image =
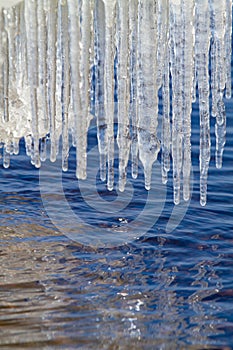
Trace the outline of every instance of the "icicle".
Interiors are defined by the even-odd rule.
[[[16,15],[18,19],[17,28],[16,27],[17,33],[15,40],[17,42],[15,43],[16,57],[15,67],[16,71],[16,81],[17,91],[19,95],[22,90],[24,79],[27,81],[27,74],[25,78],[23,75],[23,71],[24,73],[26,69],[24,68],[26,63],[26,44],[25,31],[24,10],[24,4],[22,1],[16,8]],[[18,97],[21,98],[21,96]]]
[[[56,121],[55,117],[56,113],[56,100],[55,96],[56,90],[56,45],[55,47],[56,39],[56,32],[57,18],[56,14],[57,8],[57,0],[53,0],[48,2],[48,10],[47,19],[48,31],[47,60],[47,65],[48,73],[47,71],[48,81],[48,114],[50,122],[50,142],[51,146],[50,155],[50,160],[55,163],[56,160]]]
[[[46,161],[47,155],[47,142],[46,137],[43,137],[40,142],[40,159],[42,162]]]
[[[18,18],[16,8],[9,8],[9,9],[5,11],[5,23],[7,31],[8,37],[8,61],[9,65],[8,67],[9,71],[8,92],[8,105],[10,108],[10,102],[14,100],[15,100],[16,90],[16,64],[17,60],[15,59],[16,57],[16,46],[15,33],[17,32]],[[10,118],[10,116],[8,116],[8,121]]]
[[[30,88],[31,103],[32,123],[33,149],[32,147],[33,152],[31,161],[37,168],[40,167],[39,146],[39,122],[38,115],[39,117],[38,102],[38,31],[37,8],[37,2],[30,0],[26,0],[25,5],[26,31],[27,33],[27,46],[28,68],[28,73]]]
[[[196,67],[196,62],[194,59],[193,66],[193,74],[192,78],[193,82],[192,86],[193,84],[192,91],[192,102],[195,103],[196,101],[196,95],[197,87],[197,83],[196,74],[197,76]],[[194,20],[194,25],[195,23],[195,18]]]
[[[64,85],[63,76],[64,72],[63,67],[64,67],[63,62],[63,45],[62,41],[63,35],[62,16],[63,0],[58,0],[57,11],[57,16],[56,39],[56,95],[55,93],[56,102],[55,125],[56,123],[55,132],[55,151],[57,156],[59,152],[59,145],[60,135],[62,135],[63,122],[64,112],[63,114],[64,108]],[[65,117],[64,120],[65,122]]]
[[[31,157],[32,149],[32,137],[29,135],[28,135],[24,137],[26,151],[26,155],[30,157]]]
[[[162,41],[160,44],[165,46],[164,51],[164,58],[162,57],[159,59],[163,61],[164,68],[162,70],[163,74],[162,87],[163,109],[162,128],[161,140],[162,156],[162,162],[161,166],[162,174],[162,181],[165,185],[167,182],[167,175],[170,169],[170,151],[171,145],[170,122],[170,89],[169,85],[170,81],[169,77],[170,73],[169,66],[169,59],[168,36],[169,36],[168,29],[168,1],[160,1],[160,10],[163,14],[163,21],[164,23],[162,27],[161,31],[163,35],[161,39]]]
[[[19,153],[19,139],[13,139],[13,153],[14,155],[18,155]]]
[[[39,124],[39,134],[41,135],[45,134],[49,132],[49,128],[48,111],[47,107],[48,103],[47,92],[47,63],[46,59],[47,43],[47,31],[46,27],[45,6],[45,0],[40,0],[38,3],[37,13],[38,19],[38,82],[39,86],[38,93],[38,103],[41,107],[41,121]]]
[[[81,7],[81,24],[80,29],[81,39],[80,44],[81,48],[80,65],[80,86],[79,84],[81,95],[80,94],[81,102],[81,106],[82,122],[81,133],[82,143],[80,151],[80,157],[82,158],[82,162],[78,171],[78,178],[82,179],[86,179],[86,162],[87,140],[87,132],[89,124],[91,118],[89,112],[89,102],[90,80],[90,52],[92,44],[91,43],[91,30],[92,26],[90,24],[92,18],[93,4],[91,0],[87,1],[83,1]]]
[[[223,151],[225,143],[226,127],[226,121],[225,106],[223,100],[223,95],[224,89],[226,85],[226,72],[225,59],[226,61],[225,52],[225,34],[226,26],[225,28],[226,14],[227,4],[225,0],[220,3],[216,0],[212,0],[212,19],[213,23],[212,27],[213,43],[213,54],[214,65],[212,69],[215,69],[215,76],[213,90],[214,88],[215,95],[212,97],[215,98],[214,104],[216,119],[215,131],[216,137],[216,168],[222,168],[222,159]]]
[[[83,117],[86,121],[86,133],[92,116],[89,112],[90,97],[89,92],[90,94],[90,75],[91,51],[93,46],[92,39],[92,35],[93,25],[91,24],[93,20],[93,11],[94,9],[93,0],[83,1],[81,9],[81,22],[82,20],[81,29],[81,59],[80,63],[81,81],[81,95],[82,111]]]
[[[231,97],[231,60],[232,56],[231,52],[232,34],[232,0],[226,0],[226,24],[225,39],[226,59],[226,98],[230,99]]]
[[[90,40],[89,57],[90,55],[89,62],[89,71],[90,69],[89,78],[89,83],[88,81],[90,91],[88,91],[89,103],[88,109],[89,113],[88,122],[88,126],[92,119],[95,114],[94,112],[95,110],[95,64],[96,60],[95,41],[95,30],[94,26],[95,16],[96,4],[95,0],[91,0],[90,9],[91,7],[90,16],[90,21],[89,25],[90,29]]]
[[[215,124],[216,144],[216,156],[215,154],[216,162],[216,166],[219,170],[222,166],[222,160],[224,148],[226,140],[226,119],[225,106],[223,100],[222,102],[222,97],[221,97],[218,102],[217,109],[217,120],[216,124]],[[221,123],[217,121],[219,120],[222,122]]]
[[[103,85],[104,77],[104,71],[105,49],[105,9],[104,4],[102,0],[100,0],[97,5],[96,1],[95,16],[95,79],[95,113],[97,120],[97,129],[98,145],[100,156],[100,179],[104,182],[106,179],[106,167],[107,145],[107,120],[104,105],[104,83]]]
[[[130,148],[129,120],[129,104],[130,100],[129,89],[129,73],[128,75],[129,68],[129,39],[128,35],[129,27],[129,14],[128,3],[124,0],[119,0],[118,7],[119,5],[119,21],[118,40],[119,42],[117,47],[118,51],[118,70],[117,68],[118,76],[118,132],[117,139],[119,150],[119,190],[124,191],[127,176],[126,169],[128,163]]]
[[[62,127],[62,168],[64,172],[68,170],[69,143],[68,126],[68,115],[69,101],[70,91],[69,86],[70,88],[69,73],[69,50],[68,27],[68,14],[67,1],[59,0],[58,11],[58,28],[59,38],[58,38],[60,50],[61,70],[61,77],[62,81],[60,86],[61,90],[61,105]]]
[[[158,62],[156,63],[158,64],[157,71],[157,85],[158,89],[160,88],[162,84],[163,74],[165,67],[165,60],[167,48],[168,38],[168,0],[158,0],[157,5],[157,38],[158,42],[157,57]]]
[[[131,123],[132,132],[131,141],[131,146],[132,176],[135,180],[138,175],[138,139],[137,135],[138,117],[137,89],[137,68],[138,70],[137,62],[138,30],[138,0],[129,0],[129,30],[130,64],[130,107],[129,112]]]
[[[217,111],[217,77],[216,58],[216,43],[213,38],[212,40],[211,51],[211,83],[212,101],[212,108],[211,115],[214,117],[216,117]]]
[[[104,104],[107,122],[107,146],[108,174],[108,180],[107,185],[109,191],[113,190],[114,182],[114,56],[115,52],[114,48],[115,38],[115,10],[116,2],[113,0],[104,0],[105,6],[105,51],[104,74]]]
[[[9,168],[10,164],[10,156],[9,145],[9,141],[7,141],[4,146],[3,155],[3,167],[5,168]]]
[[[208,7],[208,0],[196,0],[196,41],[195,45],[196,51],[196,59],[197,75],[199,98],[200,122],[200,192],[200,202],[202,206],[206,204],[207,188],[207,180],[210,157],[210,124],[209,101],[209,54],[208,56],[210,45],[210,23]]]
[[[193,31],[194,23],[194,0],[188,0],[190,1],[183,0],[182,6],[183,26],[183,58],[182,75],[183,83],[182,81],[183,89],[183,103],[182,107],[183,121],[183,167],[182,171],[183,175],[183,197],[185,201],[189,200],[190,196],[190,184],[191,162],[191,115],[192,111],[193,87],[193,77],[194,55],[194,35]]]
[[[70,60],[71,76],[72,96],[72,100],[75,119],[75,133],[76,155],[76,174],[77,178],[82,178],[82,174],[78,171],[86,167],[84,165],[86,161],[83,162],[82,156],[83,144],[83,130],[84,132],[83,122],[82,118],[80,114],[81,108],[80,85],[80,64],[79,66],[80,58],[80,18],[79,7],[76,1],[74,0],[68,2],[69,17],[70,47]]]
[[[217,84],[218,82],[219,89],[223,90],[225,87],[226,82],[225,65],[225,61],[224,63],[225,57],[225,34],[226,26],[225,28],[226,14],[226,0],[223,0],[220,2],[216,0],[212,0],[213,11],[214,15],[214,39],[216,42],[216,68],[219,75]]]
[[[138,134],[139,156],[144,168],[145,182],[145,189],[150,190],[152,166],[157,157],[160,147],[156,132],[158,121],[158,88],[156,83],[157,73],[156,75],[157,61],[157,39],[156,4],[153,0],[149,0],[145,2],[139,1],[139,21],[138,25],[139,29],[138,46],[138,54],[139,66],[140,68],[138,74],[138,100],[139,105],[138,112]]]
[[[171,48],[171,59],[172,91],[172,105],[173,109],[172,122],[172,147],[173,169],[173,180],[174,202],[175,204],[179,204],[180,200],[181,176],[182,163],[183,149],[183,132],[182,109],[182,79],[180,75],[182,71],[182,61],[183,57],[182,52],[182,25],[181,0],[171,0],[170,7],[170,26]]]

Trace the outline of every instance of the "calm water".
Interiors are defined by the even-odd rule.
[[[191,202],[185,207],[184,203],[173,211],[171,177],[166,190],[157,178],[157,198],[151,198],[143,188],[143,177],[141,171],[138,180],[132,181],[127,193],[122,195],[107,192],[104,185],[94,178],[96,194],[88,192],[91,180],[78,184],[74,171],[74,153],[71,149],[70,171],[63,175],[62,187],[57,187],[48,161],[41,172],[32,168],[22,146],[20,156],[13,158],[10,169],[1,169],[0,213],[0,349],[185,349],[233,349],[233,343],[233,174],[233,101],[227,102],[228,129],[223,170],[216,170],[214,166],[214,139],[209,177],[208,204],[204,209],[199,204],[199,187],[198,158],[199,136],[197,106],[195,105],[193,117],[193,189]],[[153,227],[146,232],[147,214],[150,203],[155,207]],[[56,228],[46,211],[51,203],[60,215]],[[41,200],[40,190],[45,184],[49,185],[47,202]],[[91,129],[90,138],[90,155],[95,145],[95,129]],[[63,215],[67,213],[64,202],[69,205],[68,216],[69,227]],[[112,236],[112,244],[103,243],[101,235],[111,241]],[[88,244],[84,247],[82,237],[86,237]],[[136,233],[129,235],[132,226]],[[74,234],[75,240],[70,239],[70,232]],[[212,135],[214,132],[214,120],[212,120]],[[124,245],[124,235],[129,238]],[[98,246],[95,234],[98,230]],[[39,183],[39,174],[44,180]],[[119,246],[114,242],[119,237]]]

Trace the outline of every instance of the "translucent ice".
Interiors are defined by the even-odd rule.
[[[62,167],[65,172],[68,168],[69,149],[72,144],[76,149],[76,174],[79,179],[85,179],[87,162],[87,134],[92,117],[96,122],[100,164],[100,178],[107,181],[108,190],[112,190],[114,186],[114,158],[119,155],[119,189],[123,192],[127,179],[127,168],[130,158],[132,178],[137,178],[139,160],[144,170],[146,189],[150,189],[152,168],[161,150],[161,161],[162,181],[166,184],[171,164],[173,173],[174,203],[179,204],[182,195],[186,202],[190,197],[191,152],[191,125],[192,103],[196,98],[198,88],[200,123],[200,203],[205,206],[207,195],[207,181],[210,157],[210,117],[215,117],[216,151],[216,167],[221,168],[226,135],[226,117],[224,97],[231,98],[231,48],[232,26],[232,0],[91,0],[87,1],[67,0],[27,0],[8,2],[6,7],[0,7],[0,142],[3,149],[3,167],[10,167],[10,154],[18,154],[19,139],[24,138],[27,153],[34,165],[39,168],[49,152],[51,161],[55,161],[59,150],[60,140],[62,145]],[[161,124],[158,109],[160,90],[163,104]],[[212,96],[211,111],[209,100]]]

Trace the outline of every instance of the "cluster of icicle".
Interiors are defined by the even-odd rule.
[[[8,9],[2,9],[0,17],[0,142],[3,149],[3,167],[9,167],[10,155],[19,153],[19,139],[24,138],[27,153],[36,167],[40,167],[41,161],[45,161],[47,153],[46,144],[50,145],[50,159],[55,162],[59,149],[60,138],[62,142],[62,168],[67,171],[70,142],[76,147],[77,178],[85,180],[87,159],[87,134],[91,119],[96,119],[100,164],[100,176],[102,180],[107,179],[107,188],[112,191],[114,184],[114,159],[116,151],[113,123],[117,124],[117,143],[119,162],[119,189],[123,192],[126,182],[128,162],[131,158],[133,179],[138,175],[138,158],[143,164],[146,190],[150,188],[152,166],[161,150],[162,182],[166,183],[171,159],[173,169],[174,203],[179,204],[182,191],[184,200],[190,199],[191,144],[191,120],[192,104],[196,99],[198,89],[200,118],[200,200],[202,205],[206,204],[207,179],[210,156],[210,115],[216,118],[216,167],[221,168],[226,129],[226,118],[223,97],[231,98],[231,45],[232,23],[232,0],[58,0],[26,0]],[[163,104],[160,141],[157,134],[159,91],[161,91]],[[209,99],[212,94],[212,105],[210,110]]]

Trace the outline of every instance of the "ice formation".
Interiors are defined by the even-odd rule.
[[[68,169],[69,148],[71,144],[76,147],[76,174],[79,179],[86,178],[87,134],[91,119],[96,119],[100,166],[100,178],[107,181],[107,188],[112,191],[114,184],[114,161],[117,143],[119,162],[119,189],[123,191],[126,183],[128,162],[131,158],[133,179],[138,175],[138,159],[143,165],[146,189],[150,188],[152,166],[161,150],[162,182],[166,183],[171,160],[173,172],[174,203],[179,204],[182,195],[185,201],[190,198],[191,144],[191,120],[192,106],[198,90],[200,119],[200,203],[205,206],[207,191],[207,180],[210,157],[210,116],[215,117],[216,149],[216,167],[221,168],[226,130],[226,117],[223,97],[231,98],[231,46],[232,24],[232,0],[43,0],[27,0],[9,8],[1,9],[0,20],[0,141],[3,152],[3,166],[7,168],[10,164],[10,155],[19,153],[19,139],[24,138],[27,152],[37,169],[50,153],[50,161],[55,161],[59,150],[60,138],[62,146],[62,166],[64,171]],[[159,91],[161,92],[163,105],[160,137],[158,137],[158,117]],[[117,138],[114,132],[114,125],[117,125]],[[210,96],[213,96],[210,110]]]

